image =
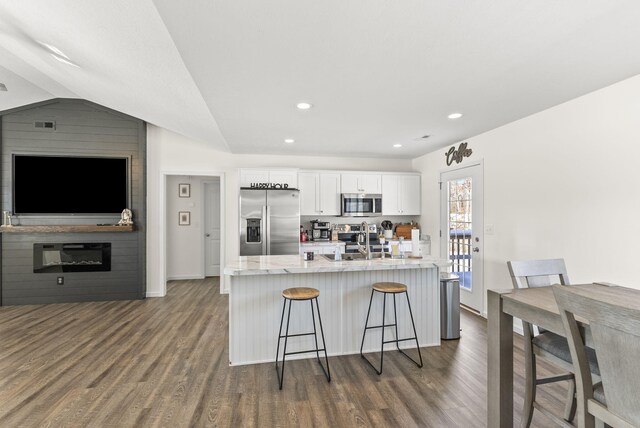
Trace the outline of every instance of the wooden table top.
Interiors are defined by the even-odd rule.
[[[589,284],[581,284],[567,285],[581,295],[592,298],[605,301],[617,305],[634,309],[640,309],[640,290],[606,283],[593,283]],[[543,311],[559,314],[551,285],[546,287],[542,287],[522,289],[514,289],[501,295],[504,300],[523,305],[535,307]]]

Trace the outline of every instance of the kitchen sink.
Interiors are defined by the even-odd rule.
[[[364,256],[362,254],[358,253],[343,253],[342,255],[342,259],[340,260],[336,260],[334,259],[335,255],[333,254],[324,254],[323,257],[330,261],[343,261],[360,260],[364,260]]]

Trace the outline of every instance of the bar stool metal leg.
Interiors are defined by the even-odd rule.
[[[319,349],[317,352],[318,362],[323,370],[329,383],[331,381],[330,368],[329,369],[328,357],[326,348],[326,344],[324,336],[323,329],[320,312],[318,302],[316,297],[315,301],[318,314],[318,318],[323,346],[322,350],[324,351],[325,357],[326,371],[322,364],[319,355]],[[317,334],[316,337],[316,349],[318,349],[317,340]],[[315,319],[314,321],[314,334],[315,332]],[[312,314],[313,317],[313,311]]]
[[[364,359],[363,352],[363,347],[366,335],[369,317],[371,309],[372,301],[374,293],[375,290],[372,290],[371,293],[369,306],[365,323],[365,329],[364,329],[362,341],[360,350],[360,354]]]
[[[286,332],[284,338],[285,340],[283,350],[282,368],[278,374],[279,376],[279,389],[282,389],[285,365],[285,361],[287,353],[286,351],[289,334],[290,317],[292,300],[286,299],[285,300],[285,306],[287,300],[289,300],[289,305],[287,317],[287,321]],[[276,372],[278,372],[278,364],[276,358]],[[280,341],[281,337],[277,340]]]
[[[416,364],[419,368],[423,368],[423,362],[419,345],[415,325],[409,300],[408,294],[405,290],[405,294],[407,299],[407,303],[411,320],[414,336],[413,338],[403,339],[406,340],[410,340],[414,339],[416,343],[416,347],[418,351],[419,357],[419,363],[414,359],[404,352],[402,349],[398,348],[399,351],[408,358]]]
[[[283,307],[282,311],[281,320],[278,337],[277,349],[276,356],[276,370],[278,369],[279,351],[280,343],[280,339],[282,336],[282,330],[285,311],[287,299],[283,299]]]

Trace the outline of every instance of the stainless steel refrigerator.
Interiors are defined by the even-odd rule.
[[[299,190],[293,189],[282,190],[278,189],[242,189],[240,191],[240,256],[259,255],[295,255],[299,254],[300,207]]]

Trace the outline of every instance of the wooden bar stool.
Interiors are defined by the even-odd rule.
[[[361,357],[375,370],[378,375],[382,374],[384,349],[384,345],[388,343],[395,343],[397,350],[416,364],[419,368],[423,368],[423,363],[414,321],[407,291],[407,285],[394,282],[379,282],[373,284],[367,316],[365,324],[360,352]],[[382,328],[382,333],[380,359],[380,368],[379,370],[366,358],[362,352],[366,335],[368,329],[373,329],[376,328]],[[405,293],[414,334],[413,337],[400,339],[398,336],[396,297],[400,293]],[[383,303],[382,324],[375,326],[368,326],[368,322],[370,314],[373,297],[375,292],[383,293]],[[406,341],[415,340],[419,358],[419,362],[412,358],[399,347],[399,342]],[[387,294],[393,294],[394,324],[385,324],[386,300]],[[389,327],[395,327],[395,339],[385,341],[385,329]]]
[[[325,341],[320,313],[317,298],[320,294],[318,290],[314,288],[300,287],[286,289],[282,292],[283,300],[283,307],[279,332],[276,359],[276,370],[279,382],[279,389],[282,389],[284,373],[285,358],[288,355],[316,352],[317,359],[329,383],[331,380]],[[289,329],[291,309],[291,303],[294,301],[310,301],[313,326],[313,332],[293,334],[289,334]],[[292,352],[287,352],[287,342],[289,337],[307,336],[313,335],[315,339],[315,348],[307,350]],[[315,302],[318,313],[318,319],[322,341],[322,348],[318,348],[318,342],[313,301]],[[278,364],[279,360],[279,354],[280,342],[284,337],[284,343],[282,359],[282,368],[281,371]],[[282,329],[287,301],[289,304],[287,315],[286,333],[282,336]],[[321,364],[319,352],[324,351],[326,368]]]

